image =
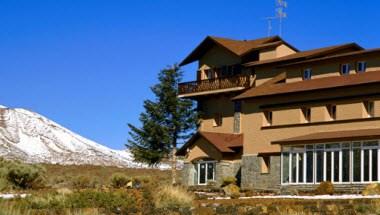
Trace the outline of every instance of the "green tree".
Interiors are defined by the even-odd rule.
[[[128,123],[130,130],[129,134],[131,138],[128,141],[127,147],[130,149],[136,161],[144,162],[152,166],[158,164],[165,158],[171,157],[172,165],[172,183],[176,184],[176,162],[177,164],[176,153],[177,145],[181,143],[189,137],[196,127],[197,117],[194,102],[188,99],[183,99],[178,97],[178,83],[182,80],[183,72],[176,64],[171,68],[162,69],[158,75],[159,83],[150,88],[155,96],[154,101],[150,100],[144,100],[144,107],[145,111],[141,113],[139,119],[142,125],[141,127],[137,127]]]

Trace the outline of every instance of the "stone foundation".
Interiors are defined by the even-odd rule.
[[[238,183],[240,184],[241,172],[241,163],[239,162],[235,162],[221,161],[216,163],[215,172],[215,177],[216,185],[219,186],[222,184],[224,178],[227,177],[232,176],[237,178],[238,179]],[[196,186],[197,184],[197,178],[195,177],[196,173],[195,165],[192,163],[185,163],[182,170],[182,184],[186,186]]]
[[[242,160],[241,175],[242,176],[241,181],[241,188],[248,190],[262,190],[275,191],[279,191],[281,187],[280,185],[281,181],[281,170],[280,155],[270,156],[270,162],[269,173],[261,173],[261,158],[255,155],[251,155],[247,156],[243,156]]]

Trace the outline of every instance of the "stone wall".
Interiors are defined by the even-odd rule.
[[[239,162],[233,162],[235,163],[229,162],[225,162],[221,161],[223,162],[218,162],[216,165],[216,181],[219,186],[222,184],[224,178],[229,176],[236,177],[238,180],[238,184],[240,180],[240,173],[241,163]]]
[[[270,160],[269,173],[261,173],[261,158],[254,155],[248,156],[243,156],[242,162],[241,173],[242,178],[241,185],[242,189],[255,190],[269,190],[267,191],[275,190],[279,190],[281,181],[281,170],[280,155],[270,156]]]
[[[216,163],[215,172],[215,177],[218,187],[222,184],[224,178],[230,176],[236,177],[238,179],[238,183],[240,183],[240,175],[241,163],[239,162],[232,162],[222,161]],[[196,184],[195,173],[196,175],[195,165],[192,163],[185,163],[182,170],[181,169],[182,179],[182,184],[186,186],[193,186],[198,184]]]

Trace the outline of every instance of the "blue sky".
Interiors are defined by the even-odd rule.
[[[11,107],[23,107],[40,113],[86,137],[113,148],[122,149],[128,138],[128,130],[127,123],[137,124],[143,100],[152,97],[149,87],[156,82],[157,73],[161,68],[180,61],[207,35],[211,35],[241,39],[249,39],[266,36],[266,22],[261,18],[274,15],[274,0],[230,0],[193,0],[189,1],[181,0],[112,1],[86,0],[64,1],[26,0],[12,1],[0,0],[0,104]],[[288,0],[288,17],[284,22],[283,38],[301,50],[354,41],[367,48],[380,47],[380,14],[378,10],[380,2],[347,0],[325,1],[310,0],[306,1]],[[189,81],[195,79],[195,64],[182,68],[186,71],[185,80]],[[277,30],[277,26],[274,22],[274,34]]]

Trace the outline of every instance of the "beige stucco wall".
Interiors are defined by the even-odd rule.
[[[200,130],[208,132],[229,133],[233,133],[233,122],[234,108],[234,104],[231,100],[231,97],[220,95],[219,96],[209,97],[206,99],[202,100],[203,105],[202,106],[207,108],[205,108],[201,122]],[[222,114],[222,126],[214,126],[214,115],[218,113]]]
[[[259,104],[257,102],[249,101],[244,102],[243,110],[244,114],[242,120],[243,128],[250,128],[248,129],[244,129],[244,155],[256,154],[266,152],[280,152],[280,146],[271,144],[272,141],[281,140],[298,136],[319,132],[325,132],[361,129],[380,128],[380,120],[378,119],[374,120],[363,117],[363,105],[359,102],[337,104],[337,121],[331,121],[327,120],[327,109],[325,108],[325,104],[311,107],[312,115],[312,122],[319,122],[324,121],[327,123],[319,124],[321,123],[314,124],[302,123],[300,116],[300,109],[296,108],[281,110],[273,110],[273,126],[266,128],[262,126],[263,118],[262,110],[258,108]],[[376,113],[375,117],[380,117],[380,99],[375,102]],[[359,121],[343,121],[339,122],[339,120],[346,120],[349,119],[364,119]],[[284,125],[280,127],[275,127],[274,125]],[[299,121],[295,123],[295,119],[299,119]]]
[[[301,123],[302,118],[301,117],[301,110],[299,109],[287,109],[283,110],[279,110],[273,111],[273,118],[272,125],[283,125],[290,124]]]
[[[258,86],[279,74],[285,72],[287,73],[287,78],[286,82],[289,83],[293,82],[302,81],[303,71],[308,68],[312,68],[312,79],[335,76],[340,76],[340,68],[341,64],[349,63],[351,69],[349,74],[355,74],[357,62],[362,61],[367,61],[367,72],[376,71],[380,71],[380,56],[373,55],[375,56],[361,57],[353,59],[341,60],[333,60],[321,62],[312,62],[307,64],[290,66],[283,68],[273,68],[273,66],[261,66],[256,68],[256,75],[257,77],[256,86]]]
[[[355,103],[353,104],[337,104],[337,120],[356,119],[365,117],[364,116],[365,111],[363,103]]]
[[[277,57],[276,50],[276,48],[271,48],[269,49],[261,50],[259,53],[259,59],[260,61],[265,60],[267,60],[272,59]]]
[[[277,59],[279,57],[281,57],[295,53],[296,53],[295,51],[286,45],[284,44],[281,45],[276,48],[276,55]]]
[[[193,144],[193,146],[189,148],[189,151],[185,159],[186,162],[191,162],[195,160],[204,158],[208,158],[216,160],[221,160],[222,158],[222,154],[214,147],[207,142],[208,141],[201,137]]]
[[[236,64],[240,62],[240,58],[232,53],[224,49],[219,46],[215,46],[212,48],[202,56],[199,61],[199,68],[200,68],[205,65],[209,67],[217,67]]]

